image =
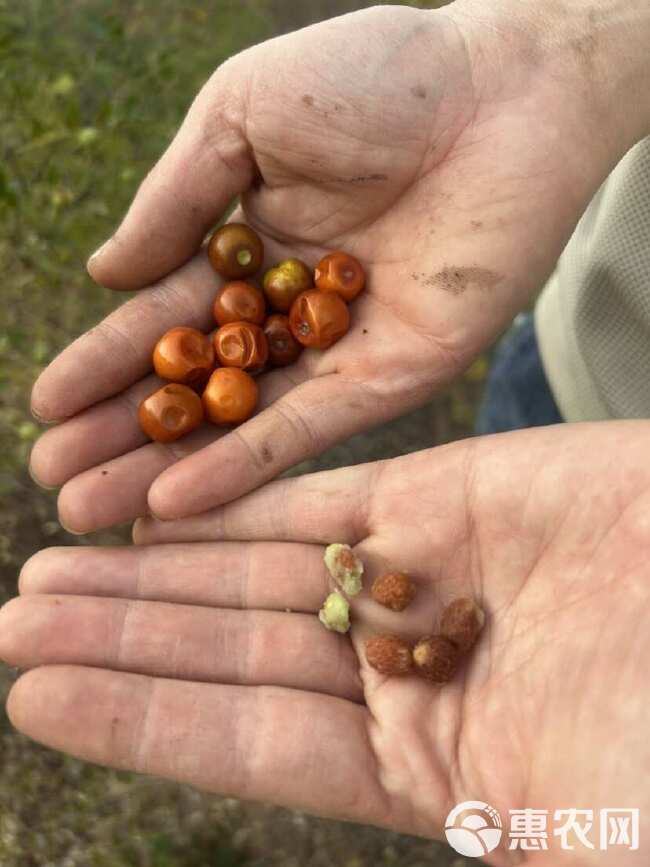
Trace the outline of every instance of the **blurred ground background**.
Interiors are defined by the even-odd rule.
[[[25,470],[28,453],[40,430],[28,413],[28,392],[37,373],[67,342],[107,313],[120,299],[91,284],[82,266],[90,252],[106,237],[127,206],[139,181],[170,139],[197,89],[220,61],[251,43],[330,16],[372,4],[349,0],[258,0],[19,0],[0,0],[0,429],[0,604],[15,593],[19,565],[36,550],[54,544],[82,544],[127,541],[127,531],[118,529],[83,539],[69,537],[56,522],[55,495],[35,488]],[[13,732],[0,709],[0,867],[229,867],[233,865],[283,865],[287,867],[376,867],[380,865],[461,867],[469,863],[444,846],[368,828],[315,819],[269,807],[206,796],[180,786],[98,768],[45,750]],[[469,435],[487,364],[480,359],[462,380],[423,409],[372,434],[356,438],[299,469],[304,471],[390,457]],[[14,673],[0,667],[0,708]],[[427,8],[438,3],[410,3]]]

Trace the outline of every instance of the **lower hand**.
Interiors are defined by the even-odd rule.
[[[31,669],[12,687],[8,709],[14,725],[36,740],[94,762],[177,779],[205,789],[431,836],[439,835],[450,806],[468,799],[485,799],[503,812],[526,805],[537,809],[627,807],[649,810],[646,688],[650,637],[647,630],[650,481],[647,458],[648,422],[631,422],[546,428],[467,441],[398,459],[278,482],[205,515],[167,524],[145,520],[136,527],[137,548],[61,548],[39,553],[24,567],[20,597],[7,604],[0,615],[0,656],[10,664]],[[485,631],[457,679],[440,690],[414,677],[384,679],[364,663],[363,642],[368,635],[389,629],[414,638],[430,630],[446,601],[461,595],[475,597],[489,614]],[[415,603],[403,614],[387,612],[363,594],[353,601],[353,628],[348,638],[327,632],[314,617],[326,593],[322,546],[334,540],[352,543],[366,564],[368,579],[389,567],[410,570],[419,585]],[[551,841],[549,854],[536,856],[535,864],[577,863]],[[627,865],[645,863],[643,854],[625,852]],[[597,863],[622,863],[616,848]],[[489,863],[512,863],[500,848]]]

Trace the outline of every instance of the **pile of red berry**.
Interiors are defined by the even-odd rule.
[[[242,423],[253,414],[258,400],[258,388],[253,376],[272,367],[283,367],[296,361],[304,347],[327,349],[349,330],[350,316],[347,306],[365,286],[365,271],[354,257],[340,251],[325,256],[313,271],[297,258],[286,259],[266,272],[260,289],[249,280],[262,268],[264,256],[263,243],[258,234],[245,224],[231,223],[218,228],[210,240],[207,252],[212,266],[226,281],[217,292],[213,308],[217,329],[211,336],[189,327],[174,327],[161,337],[154,350],[153,363],[157,375],[169,382],[141,401],[139,418],[142,429],[152,440],[169,443],[197,428],[206,419],[221,426]]]

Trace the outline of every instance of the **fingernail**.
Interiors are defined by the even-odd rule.
[[[142,532],[142,528],[146,520],[142,518],[139,518],[134,521],[132,528],[132,541],[135,546],[143,543],[141,538]]]
[[[89,257],[88,262],[89,265],[95,261],[103,252],[108,245],[111,239],[105,242]]]
[[[59,516],[59,523],[63,530],[70,534],[74,536],[80,536],[85,535],[85,531],[79,531],[69,528],[71,527],[66,526]]]
[[[31,414],[36,421],[44,425],[48,425],[59,424],[64,419],[59,419],[47,418],[41,415],[32,407],[30,410]]]
[[[63,418],[44,418],[32,409],[31,414],[36,420],[39,424],[47,424],[49,425],[60,424],[66,420]]]
[[[53,491],[57,490],[59,486],[53,485],[48,485],[39,480],[35,474],[30,464],[27,465],[28,473],[33,482],[40,488],[47,491]]]
[[[91,255],[86,264],[86,269],[91,278],[94,280],[96,279],[94,273],[95,266],[99,263],[100,258],[105,251],[110,241],[107,241],[103,244]]]

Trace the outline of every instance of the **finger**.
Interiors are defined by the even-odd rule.
[[[213,441],[216,435],[213,427],[205,425],[177,442],[168,444],[149,443],[133,451],[77,475],[63,486],[58,496],[58,507],[59,521],[65,529],[74,534],[82,534],[130,521],[147,513],[147,489],[160,472],[176,461],[204,447]]]
[[[49,421],[69,418],[89,406],[117,394],[151,372],[153,349],[160,336],[172,327],[182,325],[208,331],[213,325],[211,306],[219,281],[205,254],[200,254],[173,276],[126,302],[94,328],[73,342],[48,366],[35,383],[32,393],[32,410],[39,419]]]
[[[30,473],[36,482],[47,487],[59,487],[75,476],[143,446],[149,441],[143,432],[138,417],[140,402],[164,382],[152,374],[114,397],[103,401],[45,432],[35,444],[30,457]],[[261,408],[270,404],[312,373],[310,359],[301,360],[292,370],[290,379],[286,371],[279,370],[259,378]],[[215,440],[224,434],[224,429],[212,428]]]
[[[376,763],[367,734],[369,719],[365,708],[346,700],[281,688],[228,686],[157,679],[139,675],[66,666],[49,666],[26,673],[13,686],[6,706],[11,721],[18,730],[45,745],[95,763],[173,779],[228,796],[266,801],[321,814],[381,823],[392,813],[377,777]]]
[[[323,549],[319,546],[277,543],[228,543],[217,544],[208,543],[131,547],[61,547],[42,550],[28,560],[21,571],[19,583],[20,594],[64,594],[135,599],[224,608],[317,612],[328,591],[328,583],[323,561]]]
[[[136,544],[152,544],[161,542],[221,540],[265,540],[307,542],[325,544],[336,542],[357,543],[369,534],[367,517],[370,505],[369,498],[384,464],[374,463],[273,482],[254,492],[217,509],[191,517],[169,522],[162,522],[150,517],[140,519],[134,526],[133,534]]]
[[[114,459],[94,466],[69,480],[62,488],[58,498],[59,520],[70,532],[80,534],[129,521],[148,513],[147,492],[157,476],[177,461],[203,449],[225,435],[224,428],[206,424],[186,437],[170,444],[150,443],[128,452],[128,444],[139,441],[139,425],[133,399],[127,402],[133,415],[132,428],[116,426],[112,449],[127,452]],[[297,377],[308,375],[306,366],[297,365],[290,378],[286,371],[275,371],[260,378],[260,406],[268,406],[293,387]],[[73,419],[66,423],[73,429],[78,425],[86,438],[91,435],[100,440],[106,439],[105,430],[94,425],[88,428],[81,415],[78,420]],[[112,415],[107,429],[113,431]],[[52,458],[48,458],[49,466],[54,462]],[[109,447],[97,446],[102,450]]]
[[[255,166],[243,131],[247,82],[242,61],[235,61],[220,69],[197,97],[169,148],[142,184],[124,220],[114,235],[91,258],[88,264],[90,275],[99,283],[114,289],[138,289],[164,276],[189,259],[198,249],[207,231],[221,216],[232,199],[245,190],[251,183]]]
[[[270,685],[328,693],[358,701],[362,699],[357,657],[349,640],[323,628],[315,615],[271,611],[233,610],[135,600],[73,596],[38,595],[15,597],[0,610],[0,658],[13,667],[28,668],[51,664],[85,665],[177,679],[252,685]]]
[[[31,452],[29,470],[32,477],[39,484],[50,487],[58,487],[83,472],[143,446],[149,441],[137,420],[139,403],[163,383],[157,376],[149,376],[127,389],[116,397],[103,401],[61,424],[47,430],[36,442]],[[106,431],[110,431],[110,436],[106,436]]]
[[[305,381],[269,407],[205,451],[171,468],[156,479],[149,492],[148,500],[151,513],[164,520],[171,520],[203,512],[245,494],[303,460],[320,454],[331,445],[379,419],[385,408],[375,395],[357,383],[346,382],[336,373]]]

